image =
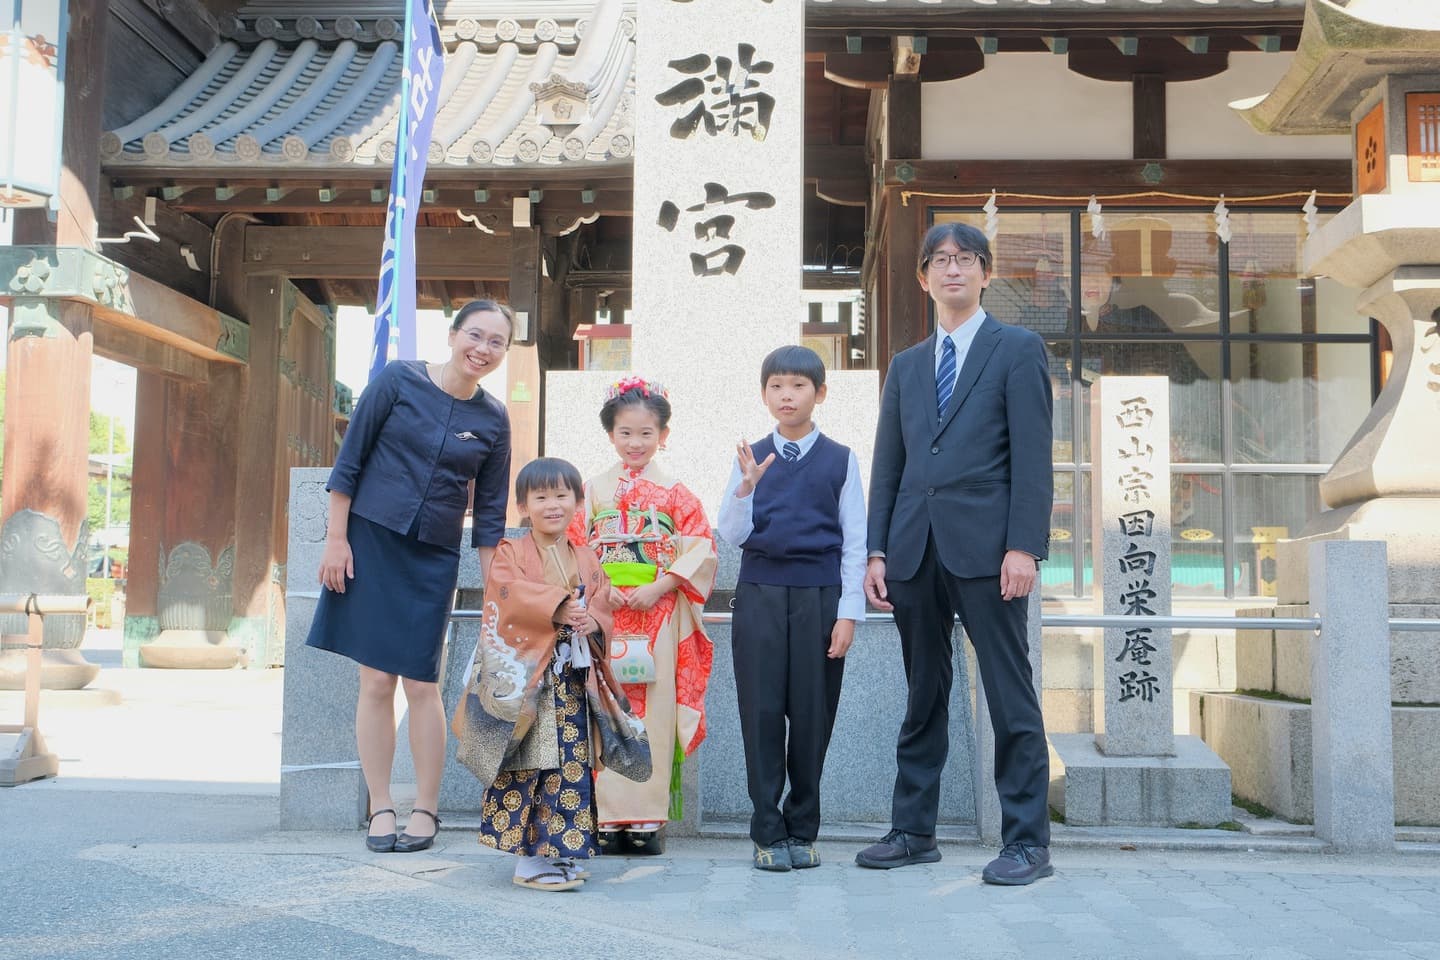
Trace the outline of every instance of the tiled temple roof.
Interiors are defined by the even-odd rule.
[[[222,27],[225,39],[187,80],[158,106],[102,138],[102,156],[107,167],[134,165],[227,168],[335,169],[353,165],[390,164],[394,155],[402,53],[400,24],[394,3],[355,0],[344,5],[277,3],[248,5]],[[542,7],[546,16],[520,20],[486,13],[503,5],[473,1],[446,5],[462,12],[441,22],[447,60],[430,151],[430,169],[627,162],[633,148],[634,35],[633,1],[550,2]],[[554,109],[537,109],[537,97]]]

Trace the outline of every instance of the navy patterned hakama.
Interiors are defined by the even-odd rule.
[[[485,846],[522,856],[590,858],[597,855],[596,830],[597,819],[594,796],[584,670],[576,670],[567,662],[553,684],[560,768],[502,770],[483,796],[479,842]]]

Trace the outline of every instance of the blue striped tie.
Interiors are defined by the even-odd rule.
[[[943,339],[942,354],[937,374],[938,418],[943,420],[953,393],[956,376],[956,354],[953,340],[948,336]]]
[[[782,448],[782,457],[787,461],[795,461],[799,459],[800,455],[800,448],[797,442],[787,441]]]

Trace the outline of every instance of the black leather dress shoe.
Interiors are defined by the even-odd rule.
[[[889,869],[917,863],[932,863],[941,860],[941,854],[937,847],[935,837],[908,833],[898,829],[892,829],[881,841],[859,852],[855,859],[859,866],[875,869]]]
[[[369,851],[378,853],[394,851],[397,840],[397,836],[395,832],[382,835],[366,835],[366,846]],[[367,824],[377,816],[388,813],[394,815],[396,810],[390,808],[384,808],[371,814],[367,820]]]
[[[999,855],[984,868],[982,878],[985,883],[999,885],[1027,885],[1040,878],[1053,875],[1054,870],[1047,847],[1016,842],[1005,845]]]

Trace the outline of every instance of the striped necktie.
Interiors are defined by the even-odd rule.
[[[792,462],[798,460],[800,456],[800,448],[797,442],[791,441],[786,441],[782,448],[782,456],[784,460]]]
[[[954,389],[956,376],[956,355],[954,343],[950,337],[946,336],[943,341],[941,358],[936,376],[937,380],[938,418],[944,420]]]

